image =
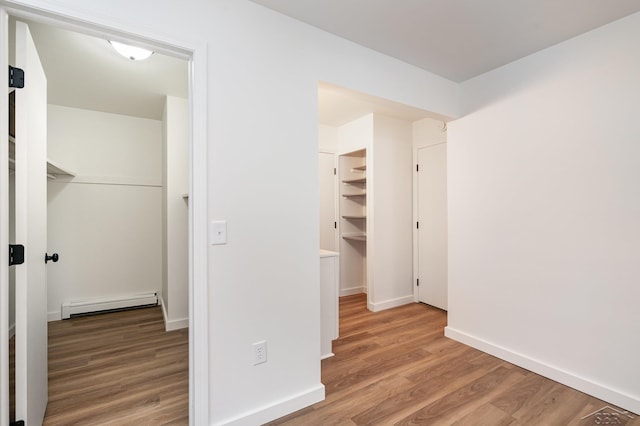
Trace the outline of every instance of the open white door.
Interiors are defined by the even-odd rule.
[[[447,310],[447,292],[448,288],[447,267],[447,201],[446,178],[446,143],[418,149],[418,161],[419,169],[417,181],[418,213],[419,226],[418,231],[418,255],[419,301],[442,309]]]
[[[25,71],[25,87],[16,91],[15,151],[16,211],[16,242],[25,246],[24,264],[15,266],[16,278],[16,366],[16,420],[24,420],[27,426],[42,424],[47,404],[47,295],[45,261],[47,229],[46,139],[47,135],[47,84],[45,75],[27,25],[21,22],[16,22],[15,66]]]

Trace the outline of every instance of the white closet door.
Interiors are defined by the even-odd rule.
[[[419,223],[418,234],[418,257],[419,301],[442,309],[447,310],[447,213],[446,166],[446,143],[418,149],[418,219]]]
[[[47,230],[46,142],[47,134],[47,84],[45,75],[27,25],[21,22],[16,22],[16,66],[25,71],[25,88],[16,90],[15,164],[16,190],[15,196],[16,212],[16,242],[25,246],[24,264],[14,266],[16,275],[16,360],[15,364],[16,384],[15,394],[16,402],[16,419],[25,421],[28,426],[42,424],[47,404],[48,387],[47,374],[47,295],[45,261]]]
[[[320,210],[319,214],[320,220],[319,226],[320,238],[320,248],[332,251],[337,251],[336,208],[336,175],[334,174],[335,166],[335,155],[332,153],[319,152],[319,182]]]

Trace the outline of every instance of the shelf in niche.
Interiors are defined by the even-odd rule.
[[[352,170],[359,171],[366,171],[366,163],[365,165],[357,166],[358,167],[353,167]]]
[[[366,215],[343,215],[342,218],[345,219],[366,219]]]
[[[343,239],[357,241],[367,241],[366,234],[362,233],[354,233],[352,234],[343,234],[342,237]]]
[[[345,198],[359,198],[366,197],[366,193],[359,193],[357,194],[343,194],[342,196]]]
[[[366,177],[360,177],[362,178],[346,179],[341,182],[345,183],[350,184],[362,183],[366,183]]]

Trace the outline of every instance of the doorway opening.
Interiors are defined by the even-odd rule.
[[[421,194],[417,185],[418,163],[423,159],[417,155],[423,147],[446,143],[446,128],[443,124],[445,118],[429,112],[327,83],[321,82],[318,88],[319,109],[320,237],[321,249],[334,250],[339,258],[339,280],[335,298],[348,297],[349,303],[365,303],[368,310],[375,312],[414,302],[425,302],[420,296],[419,286],[433,286],[432,276],[426,277],[425,270],[431,265],[424,263],[424,258],[446,270],[446,238],[441,246],[428,246],[432,253],[419,256],[419,252],[425,245],[420,246],[419,221],[424,220],[421,228],[428,228],[429,217],[433,210],[446,213],[446,197],[432,197],[428,202],[420,204]],[[440,235],[446,235],[446,221],[436,224]],[[332,177],[327,169],[334,164],[333,189],[330,182]],[[337,299],[330,308],[337,310]],[[446,186],[441,185],[437,188],[446,191]],[[446,273],[441,281],[446,285]],[[321,287],[327,282],[321,277]],[[445,161],[442,156],[435,161]]]
[[[136,44],[143,44],[155,50],[178,58],[183,61],[189,61],[189,90],[186,102],[189,115],[185,140],[189,147],[187,188],[181,195],[180,202],[189,204],[189,209],[188,242],[186,252],[188,253],[186,285],[188,305],[187,317],[183,322],[189,324],[189,361],[190,368],[189,379],[190,421],[207,415],[206,402],[208,398],[206,390],[206,365],[208,358],[206,351],[207,325],[205,321],[198,322],[193,319],[207,313],[202,311],[206,302],[206,242],[199,236],[206,233],[193,231],[206,229],[206,209],[205,205],[206,191],[206,137],[203,124],[206,119],[206,112],[202,99],[206,97],[206,91],[199,93],[193,89],[197,86],[204,89],[206,78],[206,62],[203,57],[204,53],[201,47],[175,48],[182,43],[160,43],[143,37],[131,36],[137,32],[133,27],[130,33],[124,34],[120,31],[78,22],[70,25],[68,19],[58,21],[50,15],[45,18],[34,11],[16,10],[9,10],[10,14],[21,20],[30,20],[36,23],[46,22],[57,27],[64,27],[98,36],[103,39],[116,39],[122,41],[130,41]],[[3,366],[8,363],[8,346],[3,322],[2,342],[0,346]],[[2,413],[8,413],[8,399],[4,390],[9,388],[8,381],[3,373],[2,386]],[[2,122],[2,133],[0,146],[8,147],[6,140],[7,122],[5,118]],[[4,47],[1,53],[5,64],[9,55]],[[3,276],[2,289],[4,294],[7,287],[7,281]],[[192,373],[197,367],[200,371],[199,376]],[[0,158],[5,161],[6,149]],[[196,351],[194,347],[197,341],[200,350]],[[110,186],[117,186],[112,181]]]

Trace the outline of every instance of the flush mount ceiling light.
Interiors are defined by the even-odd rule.
[[[118,53],[126,58],[134,61],[139,60],[143,60],[149,58],[154,52],[149,50],[129,45],[114,41],[108,41]]]

